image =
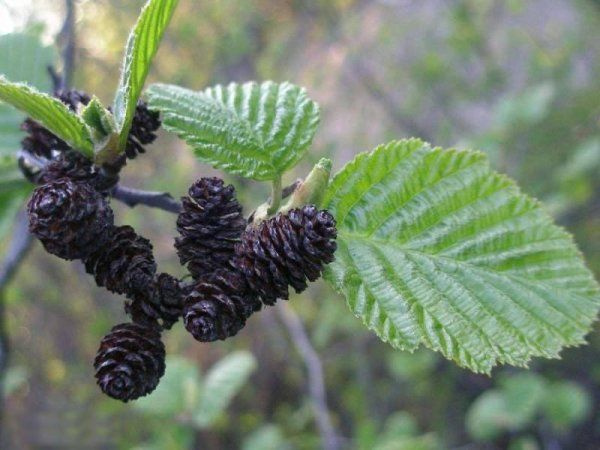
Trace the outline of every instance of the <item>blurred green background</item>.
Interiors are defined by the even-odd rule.
[[[182,0],[151,71],[151,81],[163,81],[198,89],[215,83],[270,79],[303,85],[322,108],[321,127],[310,154],[285,181],[303,176],[321,156],[332,157],[336,170],[358,153],[394,138],[417,136],[440,146],[480,149],[489,155],[495,168],[517,179],[524,191],[542,199],[557,221],[572,232],[595,274],[600,274],[600,2],[596,0],[207,0]],[[100,339],[114,324],[125,321],[121,298],[96,287],[81,265],[48,256],[37,242],[4,295],[11,346],[11,365],[6,379],[0,448],[202,449],[314,449],[323,446],[308,390],[306,367],[275,307],[256,315],[238,336],[225,342],[199,345],[179,325],[166,335],[169,369],[158,391],[149,398],[127,406],[104,397],[94,383],[92,361]],[[341,449],[600,449],[600,333],[590,333],[588,346],[563,351],[561,361],[534,360],[529,371],[505,367],[495,369],[492,378],[469,373],[426,349],[412,354],[397,352],[366,330],[345,306],[343,299],[322,283],[315,283],[306,294],[293,296],[290,305],[303,322],[322,363],[330,417]],[[144,1],[86,0],[77,2],[75,85],[110,103],[117,83],[123,45]],[[123,174],[124,185],[182,195],[195,179],[216,172],[196,162],[186,146],[163,134],[145,155],[129,163]],[[23,31],[53,47],[64,17],[64,4],[55,0],[0,0],[0,34]],[[172,246],[176,220],[167,213],[141,207],[130,209],[113,201],[118,223],[129,223],[153,242],[161,270],[183,275]],[[265,199],[268,186],[226,176],[236,187],[248,214]],[[46,84],[44,72],[31,75]]]

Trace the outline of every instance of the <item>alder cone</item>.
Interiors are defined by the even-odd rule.
[[[132,296],[131,300],[126,303],[125,308],[126,312],[135,323],[147,323],[158,325],[164,329],[170,329],[174,323],[176,323],[182,315],[184,301],[187,291],[176,277],[166,273],[161,273],[155,277],[152,283],[145,291],[141,291]]]
[[[180,235],[175,241],[175,245],[181,264],[186,265],[194,278],[198,279],[218,268],[227,267],[234,253],[234,248],[245,228],[247,223],[242,214],[242,208],[235,197],[235,188],[231,185],[225,185],[223,180],[218,178],[201,178],[192,185],[189,190],[189,196],[182,198],[183,209],[177,220],[177,229]]]
[[[34,155],[51,159],[53,151],[60,152],[64,152],[70,150],[69,145],[37,122],[28,117],[22,124],[21,129],[28,134],[21,143],[23,149]],[[84,92],[75,90],[69,90],[55,93],[55,97],[75,112],[79,107],[79,105],[87,105],[91,97]]]
[[[73,181],[82,182],[87,182],[94,186],[96,175],[92,161],[87,158],[78,152],[72,151],[68,151],[61,154],[47,165],[42,171],[37,181],[38,184],[44,184],[62,178],[68,178]]]
[[[157,136],[156,131],[160,128],[161,124],[159,116],[159,112],[149,110],[146,103],[142,101],[138,101],[126,145],[125,152],[127,158],[134,159],[139,153],[145,153],[144,146],[154,142]]]
[[[62,178],[43,185],[35,189],[27,205],[30,232],[40,240],[48,252],[67,260],[82,259],[87,257],[102,247],[108,239],[114,220],[113,213],[105,197],[99,193],[88,183],[76,182],[66,178]]]
[[[20,127],[27,135],[21,142],[22,149],[34,155],[50,159],[53,151],[63,152],[70,149],[69,145],[37,122],[30,118],[26,118]]]
[[[193,336],[197,340],[201,342],[210,342],[218,340],[222,340],[235,335],[244,327],[247,318],[254,312],[261,308],[261,303],[253,292],[249,290],[246,281],[241,274],[231,270],[223,269],[218,269],[197,284],[191,293],[186,297],[183,312],[183,318],[185,327]]]
[[[102,340],[94,361],[95,375],[98,385],[105,394],[113,398],[126,402],[146,395],[154,391],[165,371],[165,347],[161,340],[160,333],[156,328],[134,323],[126,323],[115,326]]]
[[[241,237],[241,242],[235,247],[236,255],[233,264],[245,277],[251,290],[256,293],[264,304],[273,305],[278,298],[289,299],[288,286],[292,286],[298,294],[307,288],[307,281],[316,281],[321,275],[323,266],[333,261],[337,246],[335,240],[337,236],[336,223],[332,215],[326,210],[319,210],[312,204],[299,209],[293,209],[287,214],[280,214],[253,227],[248,227]]]
[[[141,292],[145,292],[152,283],[156,270],[156,265],[153,254],[153,248],[150,241],[137,234],[132,227],[127,226],[111,227],[108,240],[84,261],[87,273],[92,274],[98,286],[103,286],[111,292],[133,296]]]
[[[50,161],[33,181],[37,184],[43,184],[59,178],[69,178],[75,181],[83,181],[87,182],[97,190],[102,192],[107,191],[114,186],[117,180],[106,176],[94,166],[93,162],[78,152],[72,150],[68,150],[55,156],[55,158]]]

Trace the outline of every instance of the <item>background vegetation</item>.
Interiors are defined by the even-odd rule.
[[[298,0],[198,1],[182,0],[156,59],[150,79],[199,88],[212,84],[255,79],[289,80],[305,87],[322,108],[322,124],[312,154],[297,169],[296,176],[304,175],[320,156],[330,156],[338,169],[355,154],[394,138],[416,136],[438,145],[477,148],[489,153],[495,168],[508,173],[528,192],[543,200],[559,222],[573,232],[593,271],[600,274],[600,2],[589,0],[421,0]],[[0,448],[169,448],[320,449],[323,431],[310,396],[305,359],[298,351],[295,316],[277,306],[254,317],[239,336],[222,343],[198,344],[179,326],[165,336],[172,361],[157,394],[135,404],[122,405],[104,397],[93,383],[92,359],[99,341],[117,318],[124,318],[120,299],[94,286],[81,265],[52,258],[36,243],[3,295],[11,346],[11,365],[4,383],[4,410]],[[302,321],[323,366],[328,408],[338,447],[356,449],[537,449],[594,449],[600,444],[600,333],[593,332],[586,347],[565,350],[560,361],[534,360],[530,371],[499,367],[490,378],[469,373],[426,349],[411,355],[391,350],[348,313],[343,299],[319,282],[305,294],[293,297],[289,305]],[[117,83],[123,43],[143,1],[89,0],[76,2],[76,58],[73,84],[109,102]],[[123,172],[130,186],[182,195],[194,179],[215,172],[195,162],[192,153],[176,141],[164,136]],[[62,2],[43,0],[21,3],[0,0],[0,27],[41,37],[51,47],[48,54],[28,55],[34,62],[63,50],[65,39],[55,39],[65,15]],[[154,243],[161,269],[182,274],[172,244],[176,229],[172,214],[140,207],[132,210],[114,202],[119,221],[131,224]],[[229,177],[237,186],[248,213],[263,200],[268,187]],[[31,81],[48,83],[44,72]]]

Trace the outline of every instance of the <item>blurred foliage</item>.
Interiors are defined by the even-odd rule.
[[[338,169],[356,154],[393,138],[417,136],[441,146],[476,147],[490,154],[495,168],[516,178],[525,191],[541,198],[560,222],[572,232],[595,274],[600,274],[600,55],[600,6],[596,0],[534,0],[425,0],[421,2],[348,0],[268,0],[201,2],[181,0],[149,79],[200,89],[212,84],[253,79],[287,80],[304,86],[321,107],[322,118],[314,149],[287,181],[304,174],[322,156],[331,157]],[[168,353],[183,355],[168,365],[170,370],[156,394],[135,404],[122,405],[104,398],[93,383],[91,362],[100,338],[122,314],[121,299],[94,287],[80,266],[49,257],[37,246],[6,293],[14,370],[11,393],[7,396],[2,448],[180,448],[319,449],[320,439],[307,393],[305,368],[273,310],[260,313],[237,338],[205,346],[191,341],[180,325],[167,335]],[[331,417],[345,449],[481,448],[486,449],[596,449],[600,438],[600,332],[591,333],[588,346],[564,351],[560,361],[533,361],[530,372],[505,368],[494,370],[492,378],[471,374],[427,351],[400,353],[381,343],[348,314],[342,299],[320,283],[292,301],[322,359]],[[107,104],[117,86],[123,43],[143,1],[79,1],[77,87],[94,92]],[[123,176],[128,185],[182,195],[196,177],[216,173],[196,163],[190,151],[164,135],[146,154],[128,165]],[[253,353],[257,368],[210,426],[197,427],[185,419],[219,360],[241,350]],[[174,221],[168,213],[142,208],[131,210],[115,204],[118,221],[132,224],[153,243],[162,269],[182,274],[173,251]],[[237,187],[248,214],[265,199],[266,186],[228,177]],[[30,33],[40,32],[40,25],[32,23]],[[143,411],[145,401],[155,404]],[[210,368],[201,376],[198,367]]]
[[[134,403],[135,407],[155,421],[157,425],[156,430],[151,437],[149,447],[145,446],[141,448],[162,448],[172,446],[165,441],[185,442],[192,441],[194,429],[203,429],[217,424],[228,405],[236,394],[242,389],[251,373],[256,367],[255,359],[250,353],[241,351],[231,353],[216,363],[202,380],[197,368],[188,360],[178,357],[167,357],[167,370],[159,386],[153,394]],[[167,437],[163,436],[165,422],[172,427],[172,433],[167,433]]]
[[[44,92],[48,92],[52,90],[51,80],[46,69],[54,63],[56,56],[53,48],[43,46],[40,42],[40,37],[32,31],[28,33],[13,33],[0,36],[0,73],[4,74],[9,80],[16,82],[26,82]],[[0,155],[4,156],[13,154],[22,137],[22,132],[18,128],[24,116],[5,104],[0,104]]]
[[[15,216],[31,189],[29,183],[25,181],[17,167],[15,154],[23,135],[19,127],[24,116],[2,102],[0,106],[0,212],[0,240],[12,230],[12,223]],[[39,31],[33,29],[26,33],[13,33],[0,36],[0,72],[16,82],[26,82],[42,91],[50,91],[52,87],[47,68],[53,64],[57,55],[52,47],[43,46],[40,41]]]
[[[561,435],[585,420],[591,410],[591,401],[587,392],[577,384],[567,381],[550,382],[535,373],[518,373],[502,380],[500,388],[487,390],[474,401],[467,413],[466,424],[469,433],[476,441],[492,441],[505,434],[519,435],[521,433],[534,431],[548,426],[550,433]],[[517,445],[514,441],[511,445]]]

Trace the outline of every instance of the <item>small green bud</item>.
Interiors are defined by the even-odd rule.
[[[328,184],[332,167],[332,163],[330,159],[326,158],[322,158],[314,167],[303,182],[299,185],[291,196],[289,200],[279,211],[286,212],[292,209],[301,207],[308,204],[313,204],[319,207],[321,203]]]

